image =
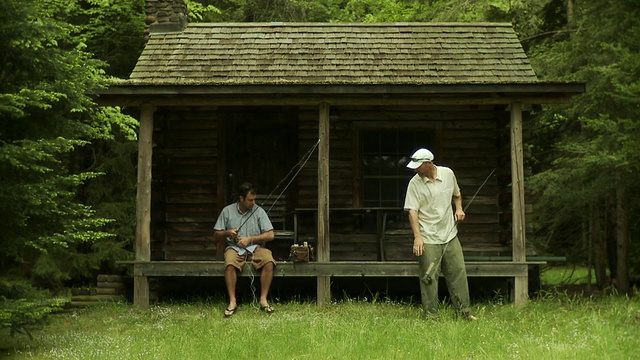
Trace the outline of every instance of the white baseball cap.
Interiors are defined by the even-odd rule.
[[[413,154],[410,159],[411,160],[406,166],[407,168],[412,169],[417,169],[421,164],[425,162],[429,162],[433,160],[434,156],[431,151],[428,150],[424,148],[422,148],[413,153]]]

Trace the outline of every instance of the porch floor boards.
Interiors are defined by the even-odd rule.
[[[307,263],[277,262],[274,275],[280,277],[310,277],[325,276],[348,277],[397,277],[418,276],[418,266],[416,262],[402,261],[333,261],[329,262],[311,262]],[[224,276],[224,261],[120,261],[119,264],[126,265],[133,265],[134,276],[161,277],[188,276]],[[508,277],[527,276],[529,265],[545,265],[547,261],[528,261],[524,262],[502,261],[466,261],[467,275],[471,277]],[[250,276],[254,271],[251,266],[245,266],[241,275]]]

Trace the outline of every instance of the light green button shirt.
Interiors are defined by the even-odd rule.
[[[457,234],[457,229],[455,225],[454,214],[452,206],[452,200],[454,196],[460,196],[460,190],[455,176],[453,172],[450,168],[437,166],[437,176],[434,182],[427,177],[422,178],[417,174],[412,178],[408,184],[404,207],[405,210],[414,210],[418,212],[419,225],[423,240],[425,244],[443,244],[453,239]]]

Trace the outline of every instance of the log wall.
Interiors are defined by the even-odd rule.
[[[475,255],[510,255],[510,202],[500,202],[509,197],[509,141],[507,125],[509,115],[504,106],[416,107],[380,107],[332,108],[331,117],[332,128],[330,154],[330,196],[331,208],[360,206],[360,157],[359,131],[367,129],[387,129],[391,131],[413,129],[429,130],[435,132],[435,144],[432,148],[436,164],[450,167],[455,171],[463,196],[463,205],[466,206],[487,177],[495,170],[467,209],[467,218],[459,228],[460,238],[467,253]],[[376,260],[377,231],[375,213],[350,216],[331,214],[331,260]],[[412,239],[404,211],[388,212],[384,250],[387,260],[410,260]],[[316,157],[298,178],[298,207],[316,208]],[[299,137],[301,151],[317,142],[317,108],[300,108]],[[301,239],[313,242],[315,225],[312,215],[299,219]]]
[[[281,154],[262,153],[260,160],[250,163],[256,174],[286,174],[296,162],[315,145],[318,139],[318,107],[252,109],[240,108],[230,114],[228,109],[185,107],[181,108],[158,108],[155,112],[152,207],[152,260],[210,260],[216,258],[212,229],[219,212],[228,202],[231,184],[227,182],[230,147],[226,139],[240,139],[242,134],[235,134],[243,127],[230,125],[255,113],[251,121],[267,128],[282,129],[287,136],[273,140],[277,144],[289,138],[292,144],[269,146],[270,152],[285,152]],[[467,219],[460,226],[460,239],[466,252],[475,255],[510,255],[510,189],[508,113],[504,107],[488,106],[430,107],[332,107],[330,119],[330,208],[361,207],[360,131],[368,129],[403,130],[421,129],[433,132],[436,143],[432,147],[436,164],[451,167],[456,173],[463,195],[463,205],[467,205],[490,172],[495,171],[467,209]],[[345,214],[330,214],[331,228],[331,260],[380,260],[379,243],[380,225],[375,213]],[[399,209],[386,213],[384,251],[387,260],[411,260],[411,238],[405,213]],[[318,160],[316,151],[286,192],[288,215],[296,208],[317,208],[317,174]],[[316,234],[316,221],[313,212],[299,213],[299,240],[314,243]],[[262,181],[271,188],[281,179],[263,179],[259,176],[254,181]],[[282,259],[288,254],[281,253],[275,257]],[[274,132],[265,137],[274,138]]]
[[[152,259],[167,260],[209,260],[215,258],[215,246],[212,229],[219,210],[217,194],[219,166],[221,162],[218,153],[218,117],[215,109],[190,108],[171,108],[171,110],[160,108],[155,113],[153,178],[152,183]]]

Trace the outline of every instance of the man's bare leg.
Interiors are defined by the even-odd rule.
[[[225,316],[230,316],[234,313],[237,306],[236,294],[237,276],[237,271],[235,267],[228,265],[225,269],[225,282],[229,298],[229,304],[225,312]]]
[[[260,304],[261,308],[265,308],[267,312],[271,312],[274,310],[267,310],[272,309],[269,304],[267,299],[274,273],[274,265],[271,261],[262,267],[261,274],[261,292],[259,304]]]

